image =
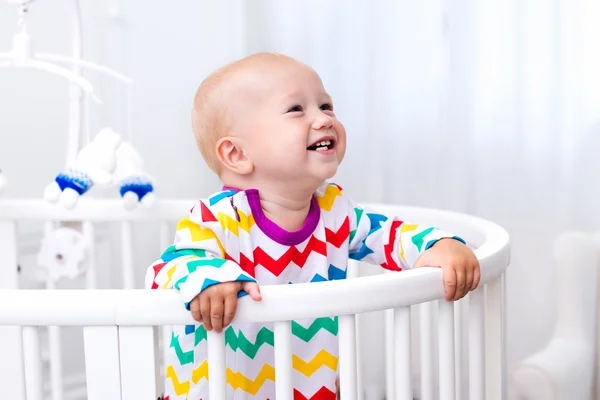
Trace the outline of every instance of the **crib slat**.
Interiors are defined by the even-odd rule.
[[[21,327],[13,326],[2,326],[0,329],[0,336],[2,339],[0,342],[0,377],[0,387],[2,387],[2,396],[7,399],[25,399],[24,373],[23,356],[23,333]]]
[[[48,326],[50,376],[51,384],[52,400],[63,400],[63,376],[62,359],[60,330],[60,326]]]
[[[161,222],[159,230],[159,254],[163,252],[174,240],[170,234],[170,222]],[[166,362],[169,352],[170,341],[172,333],[172,325],[164,325],[162,328],[162,363],[163,367],[161,370],[163,372],[166,366]]]
[[[362,370],[361,353],[360,349],[361,339],[361,315],[357,314],[355,317],[356,331],[355,329],[357,352],[357,400],[364,400],[364,392],[362,380],[363,376]],[[347,279],[352,279],[360,277],[360,268],[361,262],[354,260],[349,260],[347,268]]]
[[[439,378],[440,384],[439,386],[440,400],[455,400],[455,362],[454,317],[454,304],[443,299],[438,301],[439,309]]]
[[[420,345],[421,379],[421,400],[434,400],[434,377],[433,354],[433,312],[434,302],[427,302],[419,305],[420,319]]]
[[[356,342],[355,347],[356,345],[357,359],[357,372],[356,370],[357,378],[357,400],[364,400],[365,395],[363,385],[363,373],[362,369],[363,365],[361,354],[360,346],[361,340],[361,332],[360,315],[357,314],[355,320],[356,328]]]
[[[157,331],[156,327],[150,326],[121,326],[118,328],[121,374],[121,384],[122,400],[155,399],[158,397],[158,378],[157,347]]]
[[[49,362],[50,387],[52,396],[52,400],[62,400],[63,396],[63,388],[62,357],[60,331],[60,326],[48,326],[48,347],[49,355],[48,364]],[[45,235],[51,233],[59,225],[54,221],[47,221],[44,226]],[[47,279],[46,284],[46,290],[55,290],[55,282],[51,279]]]
[[[83,327],[84,341],[87,395],[87,400],[104,400],[108,399],[121,400],[121,390],[119,348],[118,326],[101,326],[99,327]]]
[[[23,371],[23,335],[21,327],[11,326],[0,326],[0,361],[0,381],[0,385],[3,397],[7,399],[21,399],[25,398],[25,389]],[[2,277],[0,284],[0,289],[14,289],[18,288],[18,275],[17,268],[18,262],[16,242],[16,224],[11,221],[6,221],[0,220],[0,254],[2,254],[2,259],[0,267],[0,274]]]
[[[162,357],[161,364],[164,367],[160,370],[164,372],[166,366],[166,361],[168,358],[170,347],[170,343],[173,331],[172,325],[165,325],[161,327],[162,351]]]
[[[463,348],[462,344],[463,334],[463,309],[465,299],[462,299],[454,303],[454,322],[455,344],[455,379],[456,393],[455,395],[456,399],[463,399]]]
[[[135,287],[134,282],[133,247],[133,225],[131,221],[123,221],[121,224],[121,246],[123,281],[123,289],[132,289]]]
[[[40,342],[39,327],[25,326],[23,330],[24,369],[25,373],[26,395],[27,400],[43,400],[43,374]]]
[[[219,400],[226,400],[227,396],[226,375],[225,339],[223,333],[216,333],[213,329],[207,333],[208,349],[209,386],[209,391],[210,399]]]
[[[355,315],[339,316],[339,357],[340,385],[341,398],[345,400],[357,400],[357,362],[356,339],[356,332]]]
[[[48,361],[49,365],[50,385],[52,400],[62,400],[63,396],[63,389],[64,385],[63,381],[62,364],[62,358],[60,330],[60,326],[48,326],[48,345],[49,357]],[[46,235],[51,233],[59,225],[54,221],[47,221],[44,226],[44,231]],[[55,290],[55,283],[52,279],[48,278],[46,282],[46,290]]]
[[[504,281],[505,277],[503,273],[500,277],[485,285],[485,299],[484,303],[485,311],[485,342],[486,400],[506,399],[506,364],[505,321],[505,290]]]
[[[411,365],[411,317],[410,306],[398,308],[394,312],[394,331],[395,341],[394,339],[395,349],[394,355],[395,361],[395,378],[396,391],[395,396],[396,400],[413,400]]]
[[[473,292],[469,294],[469,332],[468,336],[469,340],[469,399],[481,399],[485,398],[485,357],[484,304],[484,288],[480,287]]]
[[[95,249],[96,243],[94,226],[92,222],[88,221],[84,221],[82,224],[82,233],[86,241],[88,246],[87,250],[86,265],[86,270],[85,274],[86,280],[86,287],[89,289],[93,289],[97,287],[96,260],[96,251]]]
[[[394,334],[395,310],[391,309],[389,310],[385,310],[384,314],[385,344],[385,363],[386,385],[386,400],[396,400],[395,385],[395,351]]]
[[[274,323],[274,342],[276,377],[276,399],[287,400],[293,400],[292,361],[292,346],[291,323],[288,321]]]

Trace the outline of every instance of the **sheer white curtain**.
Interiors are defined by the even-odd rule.
[[[490,218],[507,227],[512,235],[513,264],[508,277],[509,359],[510,365],[543,346],[552,331],[554,311],[552,251],[553,240],[563,229],[574,228],[592,231],[600,227],[597,201],[600,184],[600,75],[600,54],[596,48],[600,32],[600,3],[593,0],[548,0],[368,1],[325,2],[321,1],[285,2],[265,0],[247,3],[246,51],[281,51],[311,64],[321,75],[336,104],[338,117],[345,123],[349,136],[349,151],[337,180],[353,195],[363,201],[394,202],[451,209]]]

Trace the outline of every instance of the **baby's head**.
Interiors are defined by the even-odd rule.
[[[207,164],[221,179],[226,185],[240,188],[259,187],[264,183],[291,183],[305,187],[317,187],[335,174],[344,156],[346,145],[346,133],[344,127],[335,117],[332,100],[325,90],[318,74],[311,68],[287,56],[260,52],[220,68],[203,81],[195,97],[193,111],[193,129],[198,146]]]

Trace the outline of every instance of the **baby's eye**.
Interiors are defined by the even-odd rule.
[[[320,105],[320,109],[323,111],[333,111],[333,107],[332,104],[328,103],[327,103]]]
[[[301,106],[297,105],[292,107],[288,110],[288,114],[290,112],[301,112],[303,111]]]

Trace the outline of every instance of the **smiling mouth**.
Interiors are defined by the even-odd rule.
[[[333,139],[324,139],[326,140],[321,140],[312,145],[308,147],[307,146],[307,150],[314,151],[326,151],[334,148],[335,144],[335,140]]]

